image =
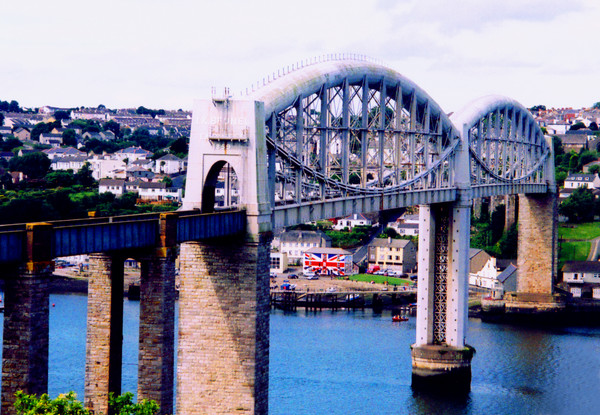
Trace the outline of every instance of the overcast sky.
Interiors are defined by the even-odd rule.
[[[600,100],[600,3],[596,0],[305,0],[301,1],[183,0],[106,0],[102,1],[60,0],[18,0],[3,3],[0,14],[0,100],[17,100],[22,106],[33,107],[48,105],[65,107],[105,105],[110,108],[146,106],[150,108],[191,109],[193,99],[207,97],[212,86],[228,86],[234,91],[242,90],[273,71],[304,59],[325,54],[345,52],[364,54],[382,62],[415,82],[433,97],[446,112],[456,111],[471,100],[491,93],[510,96],[528,107],[539,104],[557,107],[588,107]]]

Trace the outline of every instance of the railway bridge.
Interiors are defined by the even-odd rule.
[[[125,228],[80,239],[77,233],[88,234],[91,225],[71,234],[64,247],[86,240],[85,251],[91,253],[85,401],[99,412],[105,408],[107,392],[117,390],[120,379],[120,299],[116,288],[122,280],[122,259],[125,254],[142,259],[139,396],[157,399],[166,413],[172,410],[173,350],[172,331],[175,254],[179,255],[180,287],[177,374],[177,414],[268,413],[269,328],[269,255],[273,229],[333,217],[412,206],[420,206],[416,340],[412,348],[413,386],[470,388],[472,348],[467,344],[467,323],[470,221],[473,199],[501,195],[519,195],[518,292],[514,297],[516,306],[525,306],[532,299],[553,307],[553,279],[556,273],[556,218],[557,204],[552,147],[528,111],[514,100],[499,96],[482,97],[449,117],[425,91],[398,72],[362,57],[334,55],[310,60],[275,73],[253,89],[233,97],[227,90],[208,99],[195,101],[185,197],[182,212],[153,219],[152,243],[139,247],[111,247],[110,242],[126,233]],[[47,300],[44,283],[63,240],[56,240],[61,224],[30,224],[21,231],[21,242],[0,242],[0,249],[24,246],[7,281],[2,397],[3,413],[9,413],[10,388],[39,392],[44,390],[42,371],[47,370]],[[214,209],[220,199],[233,202],[238,210],[221,214]],[[206,218],[202,224],[178,225],[195,216]],[[140,229],[119,240],[136,239]],[[212,233],[200,235],[202,229],[211,229]]]

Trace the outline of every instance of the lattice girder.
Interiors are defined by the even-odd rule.
[[[275,205],[304,204],[316,199],[325,200],[354,196],[451,187],[455,166],[453,154],[460,140],[460,134],[435,102],[416,85],[396,72],[376,64],[362,61],[333,61],[307,67],[278,80],[258,91],[253,98],[265,102],[267,144],[275,150],[277,167]]]

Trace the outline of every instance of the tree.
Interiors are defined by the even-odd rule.
[[[56,187],[67,187],[73,185],[75,182],[75,178],[72,171],[56,170],[58,171],[52,171],[45,175],[45,179],[48,186],[53,188]]]
[[[11,112],[21,112],[21,109],[18,102],[14,100],[12,100],[9,105],[9,107],[8,111]]]
[[[598,174],[600,171],[600,165],[596,164],[591,166],[590,166],[588,170],[590,174]]]
[[[585,124],[583,122],[579,121],[572,125],[569,130],[571,131],[575,131],[577,130],[586,128]]]
[[[27,154],[20,157],[15,157],[10,160],[9,165],[9,169],[12,171],[20,171],[27,175],[31,179],[38,179],[43,177],[47,174],[51,164],[50,160],[46,154],[41,152],[36,152]]]
[[[580,223],[581,222],[588,222],[592,221],[594,217],[595,205],[594,196],[591,190],[583,187],[580,187],[575,189],[571,195],[560,204],[559,209],[560,214],[567,217],[570,222]]]
[[[592,121],[588,127],[590,130],[594,131],[598,131],[599,129],[598,124],[594,121]]]
[[[164,176],[161,181],[163,183],[165,183],[168,188],[172,187],[173,183],[172,178],[168,176]]]
[[[3,113],[0,113],[0,126],[3,126],[5,117]]]
[[[110,120],[105,123],[104,122],[103,129],[106,131],[110,131],[114,133],[116,137],[120,137],[120,132],[121,134],[120,128],[120,124],[114,121],[114,120]]]
[[[544,111],[546,110],[546,106],[544,105],[537,105],[530,108],[530,110],[531,112],[543,110]]]
[[[30,139],[34,141],[39,141],[39,135],[51,132],[53,128],[54,128],[53,123],[44,123],[42,122],[37,124],[32,128],[30,136]]]
[[[62,133],[63,143],[64,145],[76,147],[77,145],[77,135],[75,131],[75,130],[68,128]]]
[[[71,119],[70,118],[70,116],[69,112],[62,110],[57,110],[53,115],[54,119],[58,121]]]
[[[85,187],[89,187],[94,186],[96,182],[93,177],[89,162],[85,162],[76,174],[74,178],[77,183]]]
[[[600,102],[597,102],[593,104],[592,108],[596,109],[600,109]]]
[[[15,407],[17,415],[54,414],[59,415],[92,415],[94,412],[84,408],[83,404],[76,399],[76,394],[72,391],[66,394],[61,394],[55,399],[51,399],[48,394],[43,394],[39,397],[33,394],[27,394],[22,391],[17,391],[16,396]],[[158,414],[159,406],[155,401],[144,399],[137,403],[133,403],[133,394],[128,392],[116,397],[112,391],[109,395],[109,406],[112,413],[120,415],[154,415]]]
[[[171,152],[172,153],[182,155],[187,155],[188,153],[188,138],[183,136],[178,138],[172,143],[171,144],[169,148]]]

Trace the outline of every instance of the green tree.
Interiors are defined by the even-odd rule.
[[[52,188],[59,187],[67,187],[72,186],[75,182],[75,178],[72,171],[56,170],[58,171],[52,171],[45,175],[45,179],[48,186]]]
[[[575,171],[578,169],[579,163],[579,155],[573,153],[570,157],[569,160],[569,170],[574,171]]]
[[[570,222],[578,223],[583,222],[589,222],[593,220],[595,209],[595,203],[594,196],[591,190],[583,187],[579,187],[573,191],[573,193],[566,199],[560,203],[559,209],[559,213],[567,217]]]
[[[585,124],[583,122],[579,121],[572,125],[569,130],[574,131],[581,129],[586,128]]]
[[[34,141],[39,141],[39,135],[51,132],[54,127],[53,123],[46,123],[42,122],[37,124],[32,128],[30,135],[30,139]]]
[[[85,162],[83,165],[75,175],[74,178],[77,183],[85,187],[95,186],[96,182],[92,174],[93,173],[89,162]]]
[[[170,152],[179,155],[184,155],[184,158],[188,153],[188,138],[183,136],[178,138],[169,146]]]
[[[600,171],[600,165],[596,164],[591,166],[590,166],[588,170],[590,174],[598,174]]]
[[[51,164],[50,160],[46,154],[41,152],[36,152],[27,154],[20,157],[15,157],[10,160],[9,165],[9,169],[12,171],[20,171],[27,175],[31,179],[38,179],[44,177],[48,172]]]
[[[77,145],[77,135],[74,129],[68,128],[62,133],[63,143],[64,145],[76,147]]]
[[[70,118],[70,116],[69,112],[62,110],[57,110],[53,115],[54,119],[58,121],[71,119]]]
[[[597,102],[593,104],[592,108],[596,109],[600,109],[600,102]]]
[[[167,187],[172,187],[173,183],[172,178],[168,176],[164,176],[161,181],[161,182],[166,184]]]
[[[598,124],[594,121],[592,121],[588,127],[591,131],[598,131],[599,129]]]
[[[110,120],[105,123],[104,122],[103,129],[106,131],[110,131],[114,133],[116,138],[117,137],[121,137],[120,124],[114,121],[114,120]]]
[[[5,117],[3,113],[0,113],[0,126],[3,126]]]

